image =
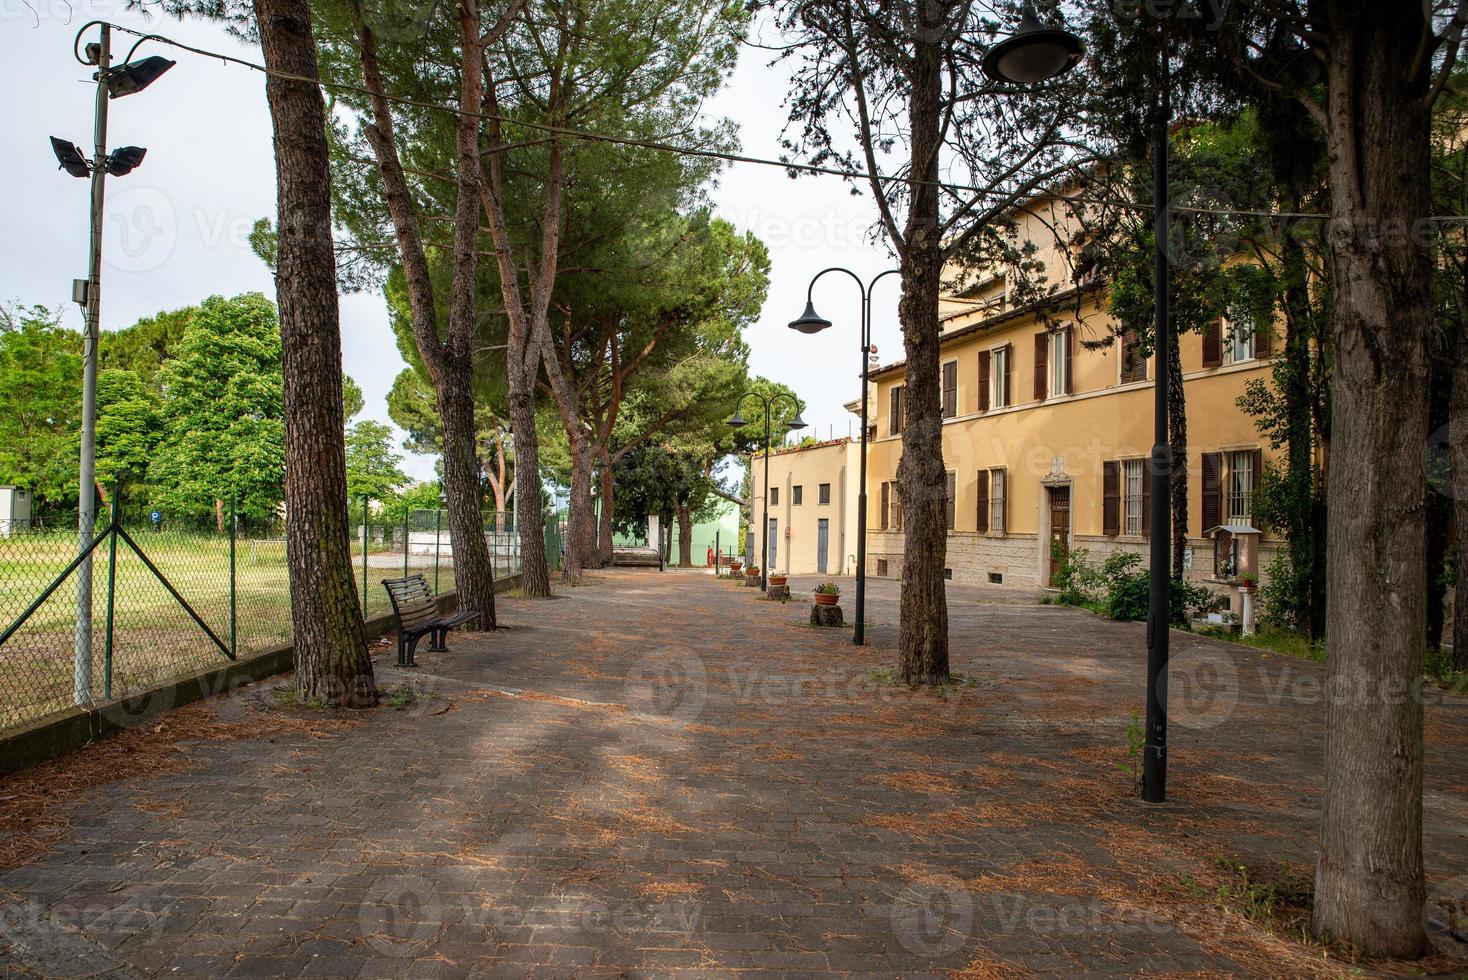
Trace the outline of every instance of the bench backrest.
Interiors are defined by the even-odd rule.
[[[439,617],[438,607],[422,575],[413,575],[404,578],[385,579],[382,583],[388,593],[395,614],[403,628],[411,629]]]

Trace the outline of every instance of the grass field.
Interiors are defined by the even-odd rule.
[[[224,645],[243,655],[290,639],[290,590],[282,539],[243,539],[236,542],[232,577],[229,538],[219,534],[141,530],[131,532],[148,558]],[[117,698],[172,676],[225,662],[226,655],[125,542],[118,538],[115,564],[110,694]],[[72,706],[78,583],[73,573],[0,646],[0,730]],[[0,630],[8,630],[75,557],[75,531],[53,530],[0,537]],[[366,580],[365,611],[369,616],[389,610],[381,580],[404,574],[403,554],[384,543],[378,546],[370,538],[365,555],[360,540],[352,548],[359,600]],[[100,701],[108,694],[106,652],[110,542],[104,541],[93,553],[92,698]],[[447,555],[409,554],[408,567],[444,592],[453,588],[452,561]],[[514,561],[502,551],[496,562],[497,575],[512,573]]]

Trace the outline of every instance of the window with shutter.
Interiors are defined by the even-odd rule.
[[[951,418],[957,415],[957,361],[948,361],[942,365],[942,414],[944,418]]]
[[[830,503],[830,493],[831,485],[827,483],[818,484],[818,504],[827,505]]]
[[[1003,369],[1002,375],[1003,381],[1002,406],[1006,407],[1012,404],[1012,378],[1013,356],[1012,345],[1007,344],[999,351],[1002,355]]]
[[[1202,525],[1205,532],[1222,524],[1223,503],[1222,464],[1222,453],[1203,453],[1202,458],[1201,481],[1202,502]]]
[[[1061,341],[1064,353],[1063,362],[1063,373],[1064,383],[1062,387],[1063,392],[1068,395],[1073,394],[1074,388],[1072,370],[1073,334],[1073,327],[1067,326],[1063,331]]]
[[[893,513],[893,528],[897,530],[902,530],[904,526],[904,522],[900,484],[894,482],[892,486],[892,493],[891,493]]]
[[[1144,461],[1140,459],[1128,459],[1121,462],[1120,474],[1122,481],[1122,532],[1129,535],[1142,535],[1146,514],[1146,507],[1144,501],[1144,493],[1147,482]]]
[[[890,397],[889,426],[889,435],[898,435],[902,432],[903,390],[902,385],[892,387]]]
[[[1204,369],[1218,367],[1221,363],[1222,319],[1214,319],[1204,325],[1202,332],[1202,356]]]
[[[771,487],[769,490],[769,504],[772,506],[777,506],[779,502],[779,487]]]
[[[1119,462],[1115,460],[1103,461],[1103,535],[1114,536],[1120,534],[1120,483]]]
[[[890,506],[890,482],[883,482],[881,485],[880,498],[880,528],[886,531],[890,526],[890,518],[889,514]]]
[[[1145,536],[1150,536],[1152,485],[1152,473],[1149,459],[1141,461],[1142,476],[1141,511],[1140,533]]]
[[[989,470],[979,470],[977,476],[977,490],[978,494],[977,517],[977,530],[981,533],[987,532],[989,528]]]
[[[949,470],[946,474],[946,521],[948,530],[954,530],[956,526],[956,473]]]
[[[979,352],[978,357],[978,388],[979,402],[978,411],[983,412],[990,408],[991,364],[991,354],[988,350]]]
[[[1048,355],[1050,343],[1050,337],[1048,333],[1042,332],[1035,335],[1034,395],[1035,400],[1042,401],[1048,396]]]
[[[1274,325],[1272,321],[1257,326],[1254,335],[1254,357],[1260,359],[1268,358],[1270,356],[1274,329]]]

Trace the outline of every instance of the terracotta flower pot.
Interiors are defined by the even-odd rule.
[[[813,594],[816,605],[836,605],[840,598],[839,594],[833,593],[820,593],[818,592]]]
[[[789,576],[781,574],[770,574],[768,580],[769,585],[774,586],[786,586]]]

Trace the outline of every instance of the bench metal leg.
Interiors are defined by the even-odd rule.
[[[400,666],[416,666],[415,655],[416,647],[424,634],[416,634],[408,641],[406,662]]]
[[[440,627],[434,629],[431,634],[429,652],[447,652],[446,641],[447,627]]]
[[[405,637],[401,631],[397,635],[397,658],[396,665],[402,667],[407,665]]]

